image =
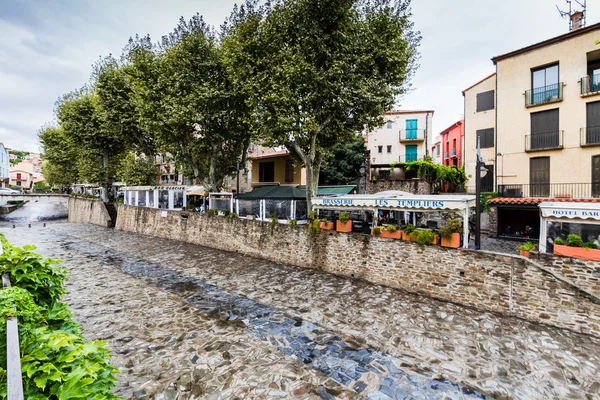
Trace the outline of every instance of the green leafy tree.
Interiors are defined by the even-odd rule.
[[[45,126],[39,131],[38,136],[43,148],[44,156],[44,161],[42,165],[42,171],[46,181],[52,186],[69,186],[78,181],[78,147],[75,142],[70,139],[62,127],[58,126]]]
[[[141,186],[155,183],[158,172],[155,166],[153,158],[142,155],[137,155],[133,152],[129,152],[122,159],[117,171],[117,176],[120,181],[125,183],[130,186]]]
[[[382,115],[394,105],[397,96],[405,93],[409,77],[416,67],[417,49],[420,38],[413,30],[408,1],[374,0],[282,0],[270,2],[263,8],[255,8],[253,2],[247,2],[245,12],[234,14],[231,19],[236,22],[224,41],[226,56],[236,72],[237,80],[245,83],[262,135],[268,145],[287,147],[305,167],[307,175],[307,199],[309,207],[311,198],[316,192],[321,165],[328,150],[336,144],[352,140],[356,132],[376,127],[383,123]]]
[[[347,143],[340,143],[333,146],[325,156],[321,170],[319,183],[329,185],[335,185],[346,184],[360,177],[360,169],[364,162],[365,147],[364,140],[362,137],[354,141]]]

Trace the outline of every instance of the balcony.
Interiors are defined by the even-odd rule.
[[[548,150],[561,149],[563,148],[563,131],[552,131],[546,132],[533,134],[525,136],[525,151],[528,152]]]
[[[600,183],[541,183],[537,184],[522,184],[498,185],[498,197],[522,198],[537,197],[582,199],[587,198],[596,198],[600,197]]]
[[[406,155],[400,155],[399,158],[399,162],[409,162],[422,160],[424,159],[424,155],[414,154],[408,154]]]
[[[448,158],[448,154],[449,154],[446,150],[444,153],[444,159],[447,159]]]
[[[399,141],[402,142],[420,142],[424,141],[426,132],[426,130],[422,129],[411,129],[407,130],[400,130],[399,135]]]
[[[580,137],[580,143],[581,147],[591,146],[595,146],[600,145],[600,126],[593,126],[581,128]]]
[[[456,157],[456,148],[452,148],[450,151],[450,156],[452,157]]]
[[[531,107],[551,103],[558,102],[563,100],[563,88],[564,84],[562,82],[550,85],[542,87],[532,89],[525,92],[525,107]]]
[[[584,97],[597,94],[600,94],[600,73],[595,75],[587,76],[581,78],[580,82],[581,96]]]

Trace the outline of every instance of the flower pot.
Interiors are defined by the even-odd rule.
[[[600,249],[593,249],[577,247],[572,247],[564,245],[560,245],[554,244],[554,254],[557,255],[583,259],[590,260],[600,261]]]
[[[332,222],[320,222],[320,228],[323,230],[333,230],[334,228],[334,223]]]
[[[442,247],[459,248],[460,246],[460,233],[452,233],[451,237],[449,238],[442,237],[441,242]]]
[[[381,237],[393,239],[401,239],[401,231],[390,232],[384,229],[382,229],[379,236]]]
[[[339,232],[344,232],[349,233],[347,232],[352,232],[352,220],[349,220],[345,223],[340,222],[342,221],[337,220],[336,227],[336,231]]]
[[[529,251],[519,250],[519,255],[524,257],[529,258],[530,253]]]
[[[438,245],[439,243],[440,238],[439,235],[435,235],[431,243],[433,245]]]
[[[410,241],[411,240],[410,235],[412,234],[402,231],[402,240],[406,241]]]

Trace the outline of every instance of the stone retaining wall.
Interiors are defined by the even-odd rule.
[[[576,331],[600,336],[600,301],[597,296],[598,280],[594,273],[600,265],[592,262],[574,263],[562,259],[542,265],[521,257],[480,251],[447,249],[437,246],[420,247],[414,243],[355,234],[342,234],[328,230],[315,237],[309,235],[305,226],[299,226],[292,230],[286,225],[275,225],[272,236],[269,223],[237,219],[230,223],[223,217],[209,217],[203,214],[160,210],[130,206],[119,205],[116,229],[178,240],[224,250],[236,252],[296,266],[321,269],[334,274],[351,277],[481,309],[497,312]],[[558,267],[579,265],[574,281],[569,281],[570,274],[559,274]]]
[[[396,190],[409,192],[415,194],[431,194],[431,185],[426,181],[419,179],[412,179],[408,180],[386,180],[368,181],[367,186],[367,193],[375,193],[383,191]]]
[[[69,197],[68,202],[68,222],[86,223],[108,227],[112,226],[111,218],[105,205],[101,200],[73,197]]]

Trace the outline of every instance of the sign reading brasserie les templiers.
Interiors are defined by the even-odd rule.
[[[383,208],[387,207],[396,208],[433,209],[465,209],[465,201],[426,200],[410,199],[366,199],[322,198],[313,199],[313,205],[355,207],[378,207]]]

